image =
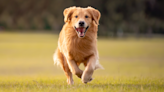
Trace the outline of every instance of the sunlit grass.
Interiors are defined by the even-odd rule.
[[[154,38],[150,39],[142,38],[138,39],[132,38],[122,39],[98,38],[98,48],[100,56],[100,63],[104,66],[105,70],[96,70],[93,76],[94,80],[86,85],[81,83],[81,80],[74,76],[75,84],[72,86],[67,85],[65,76],[62,70],[58,67],[53,65],[52,56],[57,46],[57,42],[58,36],[54,34],[46,33],[9,33],[3,32],[5,33],[0,33],[0,92],[52,92],[52,91],[59,92],[63,92],[67,91],[74,92],[82,92],[80,91],[89,92],[130,92],[128,91],[137,92],[143,91],[146,92],[163,92],[164,88],[164,72],[163,74],[164,68],[164,38]]]

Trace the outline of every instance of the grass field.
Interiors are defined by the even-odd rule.
[[[66,84],[66,78],[62,70],[58,67],[53,65],[52,56],[57,46],[57,40],[58,36],[54,34],[46,33],[11,33],[1,32],[0,35],[0,92],[164,92],[164,38],[150,38],[152,39],[140,38],[141,39],[130,38],[124,39],[98,38],[98,48],[100,56],[100,63],[104,66],[105,70],[96,70],[93,75],[94,79],[93,81],[87,84],[81,83],[81,80],[74,76],[75,84],[71,86]],[[83,70],[84,68],[82,65],[81,67]]]

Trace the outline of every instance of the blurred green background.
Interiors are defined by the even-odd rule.
[[[81,0],[83,1],[75,0],[0,0],[0,30],[11,31],[24,31],[52,31],[58,33],[61,29],[64,23],[63,18],[63,10],[68,7],[73,6],[79,6],[84,7],[91,6],[97,9],[101,12],[100,26],[99,27],[100,31],[98,32],[100,36],[119,37],[125,37],[130,35],[128,34],[130,34],[137,37],[141,36],[145,36],[150,37],[154,34],[164,34],[164,1],[162,0],[88,0]]]

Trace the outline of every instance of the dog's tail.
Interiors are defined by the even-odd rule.
[[[57,49],[53,55],[54,64],[56,65],[60,65],[60,58],[58,57],[61,57],[59,51],[58,47]]]

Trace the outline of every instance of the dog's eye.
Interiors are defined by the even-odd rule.
[[[86,18],[88,18],[87,14],[85,17]]]
[[[78,18],[77,14],[75,17],[76,18]]]

